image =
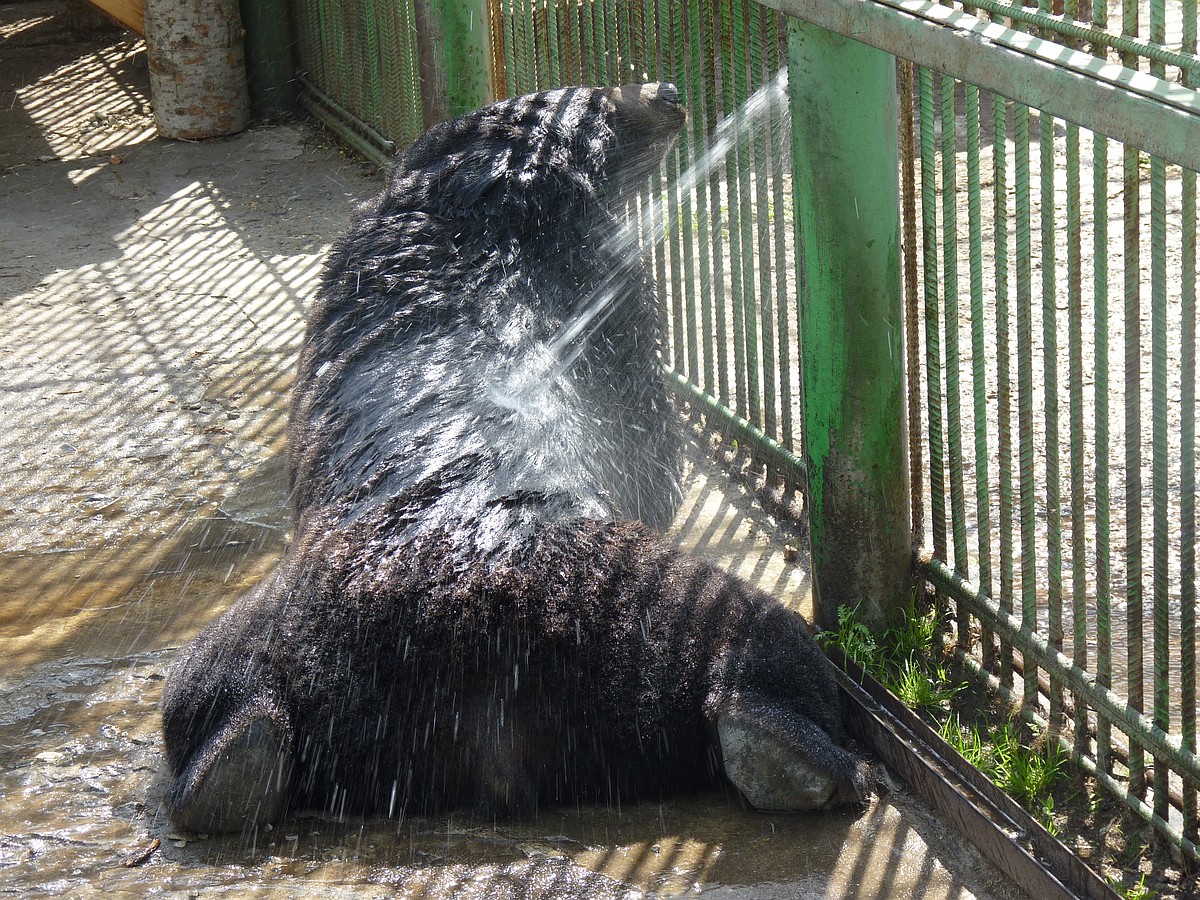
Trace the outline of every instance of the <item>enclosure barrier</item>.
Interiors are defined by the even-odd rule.
[[[836,134],[844,122],[814,119],[818,103],[809,96],[789,128],[773,115],[750,133],[738,132],[726,160],[693,186],[681,181],[747,99],[788,66],[792,103],[798,100],[796,73],[813,63],[813,44],[820,27],[899,59],[899,155],[879,149],[877,167],[900,175],[905,315],[873,326],[906,331],[905,347],[866,331],[872,373],[884,352],[907,357],[911,482],[912,542],[924,548],[917,569],[953,609],[960,653],[1072,751],[1080,764],[1192,859],[1197,857],[1195,499],[1196,171],[1200,166],[1196,0],[1064,1],[1062,13],[988,0],[965,5],[886,0],[488,0],[491,95],[500,96],[567,83],[605,83],[668,78],[678,83],[691,115],[675,154],[646,194],[667,199],[667,238],[647,244],[661,288],[666,339],[664,362],[686,402],[748,452],[772,488],[788,495],[806,481],[826,486],[819,465],[838,380],[810,368],[825,364],[829,336],[807,332],[837,311],[811,292],[823,207],[809,205],[821,188],[809,176],[852,190],[857,184],[819,144],[822,128]],[[307,0],[299,4],[299,51],[309,103],[377,156],[421,132],[427,113],[421,104],[419,18],[438,9],[430,0]],[[847,561],[823,556],[831,542],[817,523],[813,556],[819,567]],[[895,212],[882,200],[858,212],[876,226]],[[882,66],[866,89],[891,95],[890,66]],[[902,415],[888,440],[903,445]],[[772,113],[783,114],[784,103],[769,94]],[[864,462],[897,458],[895,447]],[[839,219],[839,241],[853,231]]]
[[[1110,34],[1110,9],[1101,1],[1086,10],[1067,2],[1065,17],[991,2],[956,8],[902,0],[767,0],[771,3],[918,63],[910,132],[902,128],[902,145],[913,148],[905,202],[908,305],[925,328],[910,332],[910,352],[920,346],[909,389],[928,437],[914,457],[914,482],[928,480],[928,502],[915,506],[914,531],[931,552],[922,556],[921,573],[955,603],[959,652],[1070,751],[1085,769],[1194,861],[1197,857],[1195,622],[1195,169],[1200,163],[1200,107],[1192,87],[1196,66],[1196,3],[1126,3],[1113,12],[1121,34]],[[1110,313],[1110,284],[1120,282],[1121,316]],[[1036,25],[1041,38],[1013,31],[1002,22]],[[1149,19],[1149,41],[1138,37],[1141,18]],[[998,22],[970,14],[982,9]]]

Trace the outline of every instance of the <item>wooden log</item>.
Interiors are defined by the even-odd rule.
[[[144,0],[85,0],[90,4],[123,26],[139,34],[144,34]]]
[[[243,31],[238,0],[151,0],[145,11],[144,20],[153,110],[157,129],[163,137],[190,140],[232,134],[246,129],[249,111]]]

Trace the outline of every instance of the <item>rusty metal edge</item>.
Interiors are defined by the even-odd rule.
[[[833,645],[826,650],[835,663],[837,681],[845,700],[849,730],[947,820],[1023,891],[1042,900],[1083,897],[1092,900],[1119,900],[1119,896],[1106,882],[1017,803],[950,747],[934,730]]]
[[[301,90],[299,98],[300,105],[311,115],[328,128],[342,141],[380,169],[390,168],[397,145],[360,121],[325,94],[303,74],[298,73],[297,77]]]

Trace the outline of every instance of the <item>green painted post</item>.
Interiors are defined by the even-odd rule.
[[[895,621],[913,589],[904,386],[903,310],[901,293],[895,59],[886,53],[793,19],[789,24],[789,90],[800,285],[801,380],[816,621],[823,627],[835,627],[839,605],[859,606],[863,620],[878,632]]]
[[[490,38],[487,14],[488,0],[416,0],[414,7],[415,26],[418,33],[419,68],[421,81],[423,122],[426,127],[484,106],[492,100]]]
[[[433,0],[441,19],[444,48],[446,87],[449,117],[455,117],[486,105],[493,100],[491,82],[491,57],[487,0]]]
[[[292,49],[293,45],[286,0],[242,0],[240,5],[245,36],[244,41],[248,88],[252,115],[258,118],[276,118],[292,111],[296,99],[295,63]]]

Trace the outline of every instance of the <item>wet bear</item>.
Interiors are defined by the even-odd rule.
[[[433,128],[399,156],[382,196],[363,208],[331,253],[300,357],[289,427],[289,459],[294,505],[294,542],[273,574],[183,648],[162,702],[170,816],[183,827],[225,832],[276,820],[291,808],[401,816],[465,807],[490,815],[528,814],[545,804],[647,800],[728,778],[760,809],[810,809],[864,798],[867,768],[843,748],[836,686],[802,618],[728,574],[677,549],[656,533],[670,522],[680,499],[678,436],[658,359],[655,291],[622,212],[686,120],[673,85],[653,84],[604,89],[567,88],[505,101]]]

